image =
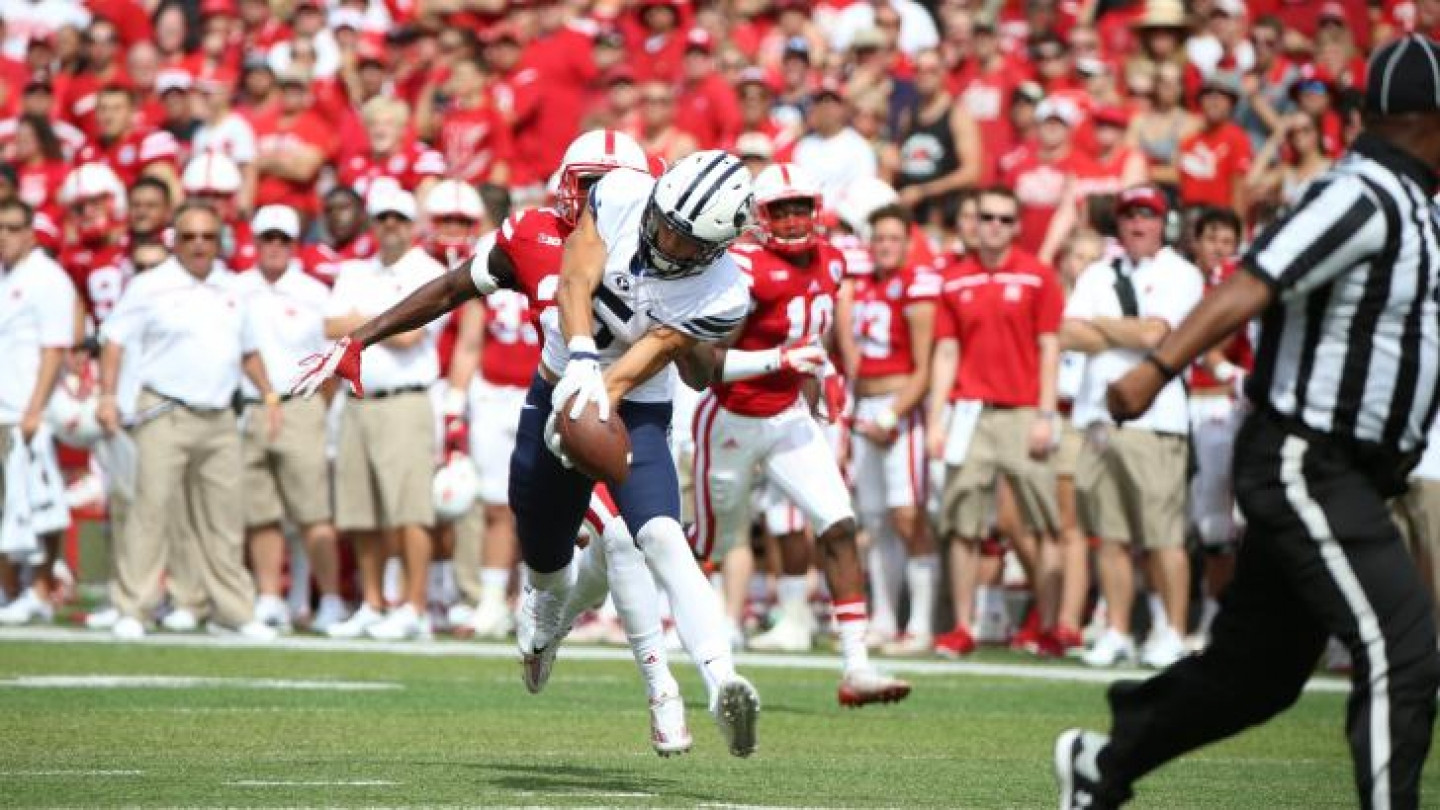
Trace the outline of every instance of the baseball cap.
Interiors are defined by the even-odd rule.
[[[1165,216],[1168,211],[1168,202],[1163,192],[1154,186],[1144,185],[1130,188],[1123,191],[1119,194],[1115,207],[1116,214],[1122,214],[1134,208],[1144,208],[1161,217]]]
[[[856,32],[851,41],[851,50],[874,49],[881,49],[885,44],[885,35],[878,27],[867,27]]]
[[[845,101],[846,97],[845,89],[843,84],[833,79],[825,79],[820,86],[815,89],[811,96],[812,100],[817,101],[826,98],[833,98],[839,101]]]
[[[1339,2],[1327,2],[1322,5],[1316,19],[1321,21],[1330,20],[1337,20],[1343,23],[1349,19],[1344,5]]]
[[[1093,109],[1092,117],[1096,125],[1108,125],[1123,128],[1129,126],[1130,112],[1119,106],[1105,105]]]
[[[175,69],[165,69],[157,73],[154,86],[157,93],[162,94],[172,91],[188,91],[194,84],[192,76],[187,71]]]
[[[1229,96],[1232,101],[1238,101],[1241,96],[1241,87],[1238,77],[1222,72],[1215,72],[1204,80],[1197,94],[1197,98],[1213,92],[1218,92]]]
[[[252,231],[258,236],[271,232],[279,232],[293,240],[298,239],[300,230],[299,217],[293,208],[283,205],[267,205],[258,210],[252,221]]]
[[[1212,13],[1221,13],[1228,17],[1237,18],[1244,18],[1247,14],[1247,8],[1244,0],[1215,0],[1213,4],[1213,9]]]
[[[372,184],[366,203],[367,213],[372,217],[378,217],[387,213],[396,213],[413,222],[416,218],[417,207],[414,196],[393,182],[377,182]]]
[[[343,28],[349,28],[356,31],[363,31],[365,24],[365,17],[364,13],[356,9],[348,7],[339,7],[329,11],[327,18],[327,24],[330,29],[337,31]]]
[[[1048,97],[1041,101],[1036,110],[1036,120],[1043,121],[1050,119],[1057,119],[1072,127],[1079,123],[1081,116],[1080,112],[1070,100],[1059,97]]]
[[[1440,109],[1440,45],[1423,35],[1411,34],[1386,44],[1376,51],[1369,62],[1365,100],[1365,110],[1383,115],[1393,115],[1407,113],[1433,113]]]
[[[713,38],[709,32],[701,28],[691,28],[686,36],[685,47],[685,51],[699,51],[708,54],[713,53],[714,43]]]
[[[735,151],[737,155],[743,159],[749,158],[772,159],[774,155],[774,147],[772,139],[767,135],[761,132],[747,132],[740,135],[736,140]]]
[[[277,83],[282,86],[287,85],[302,85],[308,88],[311,83],[311,77],[308,71],[298,66],[292,65],[288,65],[284,69],[277,71]]]
[[[807,41],[804,37],[796,36],[790,38],[786,41],[782,58],[787,58],[792,56],[804,59],[807,63],[811,61],[811,56],[810,47]]]

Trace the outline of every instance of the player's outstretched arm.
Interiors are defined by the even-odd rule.
[[[583,212],[577,227],[566,240],[563,254],[556,300],[559,307],[562,330],[567,342],[577,338],[592,339],[593,333],[592,297],[601,280],[608,255],[608,250],[597,229],[591,208],[587,206]]]
[[[611,401],[618,401],[632,390],[652,377],[670,363],[683,355],[691,354],[698,343],[697,339],[678,330],[663,326],[652,329],[633,345],[604,372],[605,387]]]

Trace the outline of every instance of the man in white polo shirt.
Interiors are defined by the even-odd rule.
[[[232,274],[217,267],[222,220],[212,208],[192,202],[181,206],[174,217],[174,257],[133,279],[102,327],[101,396],[97,417],[109,435],[121,428],[116,396],[122,367],[134,364],[141,387],[130,429],[138,455],[136,492],[117,551],[112,601],[121,616],[111,631],[120,638],[141,638],[167,559],[175,557],[165,538],[184,537],[196,547],[186,550],[211,605],[211,629],[256,638],[273,638],[274,630],[254,619],[254,587],[244,564],[241,441],[231,403],[244,371],[266,404],[264,417],[271,431],[278,431],[282,417],[279,396],[272,389]],[[170,530],[175,520],[188,520],[184,533]],[[187,509],[179,509],[181,491],[186,491]]]
[[[1184,383],[1173,375],[1148,412],[1123,425],[1114,425],[1105,406],[1106,387],[1138,364],[1155,361],[1149,353],[1200,301],[1205,283],[1199,270],[1162,242],[1168,203],[1159,189],[1142,185],[1122,192],[1116,203],[1119,237],[1125,255],[1093,264],[1081,274],[1067,304],[1061,332],[1062,347],[1089,355],[1073,412],[1074,425],[1086,434],[1075,477],[1081,521],[1091,536],[1102,539],[1098,560],[1099,586],[1107,606],[1109,628],[1084,657],[1087,665],[1110,666],[1137,658],[1129,623],[1134,594],[1132,548],[1147,550],[1151,586],[1161,594],[1165,616],[1152,616],[1153,630],[1140,658],[1144,664],[1162,669],[1185,653],[1182,637],[1188,609],[1189,567],[1184,547],[1189,417]]]
[[[428,389],[440,377],[436,339],[446,323],[443,317],[422,328],[396,335],[366,350],[359,397],[348,397],[342,414],[335,479],[337,528],[354,541],[362,580],[363,603],[348,620],[328,629],[332,637],[351,638],[363,635],[390,640],[428,637],[431,627],[426,611],[432,540],[428,527],[434,524],[432,485],[435,468],[435,424]],[[373,183],[366,202],[380,251],[374,257],[342,264],[326,310],[325,330],[328,338],[342,338],[447,270],[414,242],[415,198],[393,183]],[[396,532],[405,574],[405,603],[383,615],[382,576],[386,555],[385,533]]]
[[[36,245],[32,208],[15,198],[0,203],[0,358],[4,359],[5,373],[0,374],[0,512],[4,507],[7,483],[3,464],[11,452],[14,429],[18,426],[23,441],[34,441],[67,350],[74,342],[78,314],[75,289],[64,271]],[[52,567],[58,550],[58,535],[44,538],[44,560],[35,571],[33,586],[22,594],[9,593],[14,601],[0,611],[0,625],[51,620]]]
[[[248,380],[241,383],[247,410],[243,427],[245,510],[249,552],[258,593],[256,619],[284,631],[292,625],[289,607],[281,594],[286,542],[279,523],[286,518],[302,531],[308,563],[323,596],[310,628],[322,632],[345,618],[345,607],[339,595],[338,556],[331,512],[331,476],[325,451],[327,398],[282,398],[283,423],[278,434],[270,436],[260,394]],[[267,367],[281,373],[294,368],[307,356],[325,350],[324,317],[330,289],[303,270],[295,254],[301,224],[296,210],[276,204],[259,209],[251,224],[257,245],[257,266],[236,278],[251,317],[257,348]]]

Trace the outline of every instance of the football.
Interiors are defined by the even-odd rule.
[[[566,402],[556,420],[556,431],[560,437],[563,450],[579,471],[596,480],[614,486],[624,483],[630,471],[631,447],[628,432],[618,414],[612,410],[611,418],[604,422],[599,420],[597,406],[591,402],[576,420],[569,417],[569,401]]]

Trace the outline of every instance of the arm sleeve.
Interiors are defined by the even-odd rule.
[[[1376,257],[1391,247],[1388,242],[1399,237],[1392,233],[1385,214],[1372,191],[1359,178],[1347,176],[1333,179],[1313,189],[1299,205],[1259,237],[1243,257],[1242,266],[1266,282],[1282,297],[1303,294],[1327,283],[1358,264]]]

